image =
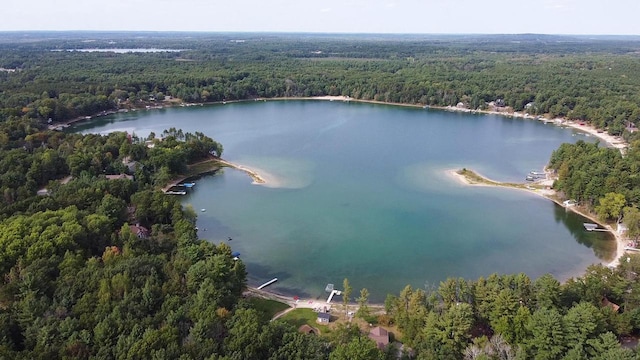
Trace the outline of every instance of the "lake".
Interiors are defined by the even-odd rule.
[[[224,159],[256,169],[272,180],[268,186],[253,185],[247,175],[231,168],[199,179],[191,192],[182,201],[197,210],[200,237],[218,243],[227,241],[247,265],[250,286],[278,277],[278,281],[268,289],[289,295],[325,297],[324,286],[333,282],[339,290],[345,277],[349,279],[356,297],[362,287],[369,289],[373,301],[382,302],[388,293],[397,294],[407,283],[417,288],[435,286],[448,277],[474,279],[494,273],[525,273],[534,279],[548,272],[562,280],[582,273],[589,264],[611,261],[615,252],[615,243],[609,234],[583,231],[585,219],[533,194],[512,189],[464,186],[447,176],[446,169],[469,168],[495,180],[522,182],[530,170],[542,171],[553,150],[563,142],[596,141],[572,130],[536,121],[498,116],[371,104],[318,101],[270,101],[131,112],[76,124],[70,131],[102,133],[124,130],[145,137],[153,130],[157,134],[173,126],[188,132],[200,131],[224,144]]]

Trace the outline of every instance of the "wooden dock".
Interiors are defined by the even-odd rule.
[[[279,279],[275,278],[263,284],[256,288],[259,290],[263,289],[265,287],[270,285],[274,283]]]
[[[605,228],[599,227],[599,224],[591,223],[583,223],[583,225],[587,231],[591,232],[592,231],[608,232],[609,230]]]

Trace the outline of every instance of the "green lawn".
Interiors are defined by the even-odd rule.
[[[273,300],[266,299],[255,297],[251,297],[249,301],[257,311],[264,313],[270,320],[276,314],[289,308],[289,305]]]
[[[304,308],[302,309],[296,309],[289,312],[279,319],[295,326],[296,328],[306,324],[314,328],[319,329],[321,333],[325,334],[330,332],[328,325],[321,325],[316,322],[318,315],[315,311],[311,309]],[[333,317],[331,321],[334,321]]]

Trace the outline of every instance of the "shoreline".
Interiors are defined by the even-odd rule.
[[[550,119],[540,115],[530,115],[526,113],[511,111],[483,110],[478,109],[476,110],[451,106],[435,106],[405,103],[397,103],[374,100],[357,99],[342,95],[338,96],[327,96],[303,97],[288,97],[256,99],[252,101],[270,101],[303,100],[334,101],[351,102],[371,104],[395,106],[428,109],[476,114],[492,115],[541,121],[545,123],[552,123],[557,126],[564,127],[568,127],[583,132],[589,136],[594,136],[601,140],[610,147],[616,148],[622,150],[629,145],[619,136],[614,136],[596,128],[592,125],[585,122],[570,120],[563,118],[558,118]],[[233,101],[236,102],[242,102],[246,100]]]
[[[288,305],[293,309],[304,308],[313,309],[326,307],[331,308],[334,306],[342,307],[343,305],[341,301],[328,303],[322,298],[317,299],[309,298],[300,298],[296,301],[294,296],[289,296],[269,290],[259,289],[253,286],[247,286],[242,295],[251,296],[277,301]],[[368,302],[367,305],[371,310],[384,310],[384,303],[376,303]],[[350,301],[349,306],[350,310],[356,311],[359,307],[356,302]]]
[[[90,116],[83,116],[72,119],[57,122],[48,126],[49,130],[62,129],[78,122],[89,121],[99,117],[113,115],[121,113],[189,106],[224,105],[228,103],[237,103],[265,101],[306,101],[310,100],[321,101],[336,101],[395,106],[414,108],[429,109],[476,114],[492,115],[541,121],[563,127],[568,127],[584,133],[588,136],[593,136],[601,140],[610,147],[623,151],[628,145],[620,136],[614,136],[596,128],[586,121],[572,120],[561,118],[548,119],[543,115],[535,115],[508,110],[503,111],[497,110],[484,110],[478,109],[474,110],[462,107],[448,106],[436,106],[406,103],[387,102],[378,100],[355,99],[344,95],[333,96],[329,95],[324,96],[259,98],[208,102],[191,104],[174,100],[157,104],[131,108],[105,111],[100,112]]]
[[[317,96],[313,97],[293,97],[237,100],[207,103],[203,105],[206,105],[260,101],[284,101],[289,100],[296,101],[303,100],[355,102],[360,103],[418,108],[491,115],[496,115],[551,122],[558,126],[566,126],[598,138],[611,147],[622,150],[628,146],[620,137],[615,137],[601,131],[590,125],[560,118],[553,120],[541,117],[536,117],[516,112],[508,112],[484,110],[471,110],[463,108],[435,106],[425,106],[417,104],[399,103],[390,103],[382,101],[353,99],[347,96]],[[523,190],[552,201],[559,205],[563,206],[561,201],[554,197],[556,191],[537,188],[523,184],[510,184],[492,180],[481,175],[477,174],[485,182],[474,182],[454,169],[448,169],[444,171],[451,177],[463,185],[478,186],[505,187],[517,190]],[[313,299],[295,301],[293,297],[266,290],[259,290],[255,287],[248,286],[246,292],[254,296],[258,296],[282,302],[292,307],[309,308],[319,304],[327,305],[325,300]],[[569,210],[604,227],[614,238],[616,242],[616,252],[611,262],[601,264],[611,267],[618,267],[621,258],[627,253],[624,248],[626,240],[608,225],[604,224],[593,216],[582,211],[575,207],[570,207]],[[233,163],[218,157],[214,161],[221,165],[242,171],[251,177],[254,185],[263,185],[272,184],[270,177],[262,175],[256,169]],[[75,122],[85,121],[93,119],[88,117],[75,119],[63,123],[68,125]],[[369,306],[381,306],[383,305],[370,303]],[[175,103],[166,107],[176,106]],[[579,274],[584,274],[585,268]]]
[[[626,254],[625,245],[628,240],[611,227],[611,225],[604,223],[591,214],[587,213],[576,206],[565,207],[560,200],[555,197],[555,190],[548,190],[548,189],[518,184],[524,186],[514,186],[514,184],[500,182],[487,178],[480,174],[470,171],[483,181],[475,181],[464,174],[460,173],[461,170],[451,169],[444,170],[448,176],[463,185],[470,186],[501,187],[528,192],[554,202],[558,205],[598,224],[614,237],[616,244],[616,251],[613,259],[609,262],[601,262],[601,264],[610,267],[617,267],[620,263],[620,259]],[[544,186],[544,181],[540,182],[534,182],[533,185]]]

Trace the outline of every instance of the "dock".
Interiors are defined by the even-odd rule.
[[[279,279],[275,278],[263,284],[256,288],[259,290],[263,289],[265,287],[270,285],[274,283]]]
[[[599,225],[598,224],[590,223],[583,223],[583,225],[587,231],[603,231],[605,232],[609,230],[602,228],[598,228]]]
[[[341,291],[337,290],[332,290],[327,300],[328,305],[331,301],[334,295],[341,295]]]

